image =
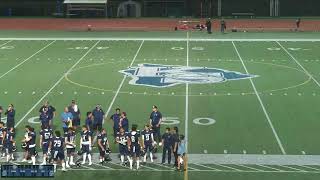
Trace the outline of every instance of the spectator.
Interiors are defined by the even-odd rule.
[[[44,105],[40,108],[39,112],[40,114],[43,113],[44,110],[46,110],[48,115],[49,124],[52,129],[52,121],[53,119],[56,115],[56,109],[52,106],[49,104],[49,101],[45,101]]]
[[[65,134],[68,130],[68,127],[72,127],[72,122],[73,118],[72,113],[68,111],[68,107],[66,107],[65,106],[64,111],[61,115],[62,127],[64,131]]]
[[[13,104],[9,104],[8,108],[5,113],[5,114],[7,117],[7,124],[6,124],[8,129],[10,129],[12,126],[14,129],[15,123],[15,110]]]
[[[115,114],[114,114],[110,117],[111,121],[112,119],[113,125],[114,138],[116,138],[117,134],[118,133],[120,129],[119,125],[121,116],[120,112],[120,108],[116,108],[116,110]]]
[[[129,131],[129,121],[128,121],[126,112],[122,112],[121,115],[120,122],[119,123],[119,127],[124,129],[126,133],[127,132]]]
[[[296,21],[296,31],[298,31],[300,27],[301,19],[299,17]]]
[[[169,166],[171,164],[171,160],[172,146],[172,136],[170,132],[170,128],[168,128],[170,127],[166,128],[166,131],[162,136],[163,151],[162,158],[162,164],[166,164],[165,163],[166,154],[168,153],[168,162]]]
[[[78,105],[77,105],[75,100],[72,100],[71,104],[68,108],[68,111],[72,113],[73,119],[72,123],[73,127],[73,129],[77,130],[76,129],[80,126],[81,113],[79,108]]]
[[[220,23],[221,29],[221,33],[225,33],[226,27],[226,23],[224,19],[221,19]]]
[[[162,120],[162,116],[161,112],[158,111],[158,107],[154,105],[153,107],[152,105],[152,112],[150,116],[150,126],[151,126],[154,133],[154,135],[155,141],[159,143],[161,140],[160,127]]]
[[[211,34],[212,33],[212,29],[211,27],[212,25],[211,20],[209,17],[206,22],[206,25],[208,34]]]

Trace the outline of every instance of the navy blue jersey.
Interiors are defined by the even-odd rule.
[[[5,144],[12,144],[13,143],[14,133],[15,132],[7,131],[6,133],[5,140]]]
[[[127,146],[128,136],[128,134],[126,133],[120,134],[122,133],[117,133],[117,137],[116,138],[119,144],[120,145]]]
[[[115,114],[112,115],[110,119],[112,119],[113,123],[114,121],[114,126],[112,126],[116,129],[120,128],[119,127],[120,118],[120,114],[115,113]]]
[[[40,113],[44,113],[42,112],[47,111],[49,121],[50,120],[52,120],[54,115],[54,113],[56,110],[53,106],[49,105],[50,106],[42,106],[39,111]]]
[[[98,141],[101,140],[101,143],[103,147],[106,147],[107,145],[108,140],[107,135],[108,134],[104,134],[100,133],[100,135],[99,133],[97,137]]]
[[[51,141],[53,134],[51,129],[44,129],[40,131],[40,134],[42,139],[42,143],[47,143]]]
[[[64,149],[64,144],[65,142],[63,137],[53,137],[52,140],[52,147],[54,151],[63,151]]]
[[[132,131],[129,133],[130,143],[131,141],[131,146],[135,146],[139,145],[140,132],[138,131]]]
[[[164,133],[162,137],[162,139],[164,142],[164,146],[166,147],[170,147],[172,144],[172,135],[169,133]]]
[[[1,128],[0,129],[0,140],[4,139],[5,138],[4,135],[6,131],[6,129],[7,128],[3,127]]]
[[[162,114],[158,111],[155,112],[154,110],[150,115],[151,123],[154,127],[155,126],[160,122],[160,119],[162,119]]]
[[[150,129],[149,131],[143,130],[141,134],[142,138],[143,138],[144,144],[152,144],[153,142],[153,133]]]
[[[102,124],[103,120],[104,112],[102,109],[98,110],[97,108],[93,110],[92,113],[94,117],[94,124]]]
[[[42,124],[44,124],[48,125],[50,120],[49,118],[49,114],[46,112],[42,112],[40,115],[39,120],[40,120]]]
[[[34,132],[28,132],[28,136],[30,139],[27,143],[29,147],[30,148],[31,148],[35,147],[36,143],[36,133]]]
[[[66,132],[65,135],[66,147],[68,148],[72,148],[76,147],[73,145],[75,145],[76,133],[73,131],[69,132]]]
[[[82,144],[85,145],[89,145],[89,140],[91,136],[91,135],[90,131],[82,131],[81,134]]]

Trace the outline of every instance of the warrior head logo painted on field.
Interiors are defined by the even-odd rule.
[[[165,87],[175,86],[175,85],[188,83],[191,84],[201,84],[216,83],[234,80],[246,79],[250,78],[257,77],[256,75],[245,74],[238,72],[225,70],[216,68],[196,67],[190,67],[174,65],[147,64],[146,64],[140,64],[136,67],[131,67],[125,70],[118,71],[132,78],[129,83],[135,85],[140,85],[160,88]]]

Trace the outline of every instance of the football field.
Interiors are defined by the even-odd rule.
[[[93,109],[96,104],[101,104],[108,117],[114,113],[115,108],[119,107],[128,114],[129,124],[137,124],[140,129],[148,122],[152,105],[157,105],[164,117],[162,128],[178,126],[180,133],[186,135],[189,161],[187,171],[183,173],[175,172],[172,167],[157,163],[144,166],[138,171],[131,171],[125,167],[119,166],[117,157],[112,163],[102,166],[98,164],[72,169],[64,173],[60,171],[56,174],[56,179],[86,179],[93,177],[108,179],[138,179],[149,177],[156,180],[165,179],[232,179],[236,180],[271,179],[287,180],[320,179],[320,145],[318,140],[320,125],[320,39],[296,39],[289,34],[284,38],[268,38],[264,39],[254,38],[227,38],[208,38],[189,32],[182,32],[176,37],[172,36],[168,37],[86,37],[18,37],[0,38],[0,104],[5,107],[10,103],[15,104],[17,133],[16,142],[23,138],[25,124],[30,124],[39,130],[38,110],[46,99],[57,109],[58,115],[54,120],[54,129],[61,129],[60,114],[65,106],[69,105],[73,98],[77,101],[82,113],[82,125],[85,118],[85,113]],[[111,122],[106,120],[104,124],[111,136]],[[112,151],[117,154],[117,146],[112,143]]]

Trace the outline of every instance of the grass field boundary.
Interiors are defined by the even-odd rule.
[[[0,78],[0,79],[2,78],[17,68],[29,60],[33,57],[41,52],[47,48],[51,45],[57,41],[55,40],[50,43],[46,45],[37,51],[27,58],[25,59],[21,62],[13,67],[9,70],[1,75]]]
[[[249,80],[256,95],[262,109],[268,122],[271,129],[275,137],[279,147],[282,153],[282,154],[286,154],[286,152],[284,148],[276,130],[275,129],[268,112],[267,111],[263,102],[260,96],[252,79],[250,78]],[[249,74],[249,73],[245,64],[234,42],[232,42],[234,49],[236,52],[241,62],[246,73]]]
[[[6,40],[8,41],[2,44],[0,44],[0,47],[2,47],[8,44],[14,40],[8,40],[10,41]]]
[[[49,38],[41,37],[19,38],[14,37],[11,37],[7,38],[0,38],[0,40],[9,40],[14,41],[12,40],[20,41],[18,40],[25,41],[39,41],[43,40],[48,41],[48,40],[67,41],[92,41],[96,40],[105,41],[103,40],[112,41],[205,41],[212,42],[210,41],[227,42],[233,42],[231,41],[238,42],[236,41],[243,42],[278,42],[276,41],[283,42],[320,42],[320,39],[296,38],[281,38],[277,39],[269,38],[247,38],[249,39],[243,38],[215,38],[217,39],[209,38],[157,38],[120,38],[122,37],[114,38],[90,37],[78,37],[74,38],[70,37],[51,37],[53,38],[47,37]]]
[[[101,41],[97,41],[89,50],[84,53],[84,55],[80,57],[78,61],[69,69],[64,73],[63,74],[49,90],[36,102],[22,118],[15,124],[15,128],[18,127],[21,122],[37,107],[51,91],[64,79],[65,75],[66,74],[70,73],[74,67],[75,67],[91,52],[97,45]]]

